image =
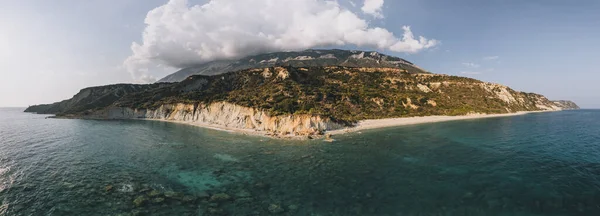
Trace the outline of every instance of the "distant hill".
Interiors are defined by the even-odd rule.
[[[336,49],[328,50],[316,50],[312,49],[298,52],[279,52],[255,55],[236,60],[231,60],[213,61],[196,66],[182,69],[157,81],[158,82],[179,82],[192,75],[215,75],[233,71],[237,71],[254,68],[261,68],[277,66],[308,67],[318,67],[335,66],[358,67],[385,68],[397,68],[406,70],[409,73],[429,73],[410,62],[404,59],[371,51],[341,50]]]
[[[580,107],[575,103],[571,101],[565,100],[556,100],[558,101],[553,101],[556,105],[566,110],[571,109],[580,109]]]

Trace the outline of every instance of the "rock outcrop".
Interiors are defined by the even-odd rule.
[[[195,124],[216,125],[236,129],[249,129],[264,132],[268,134],[284,136],[287,135],[302,136],[311,135],[321,135],[324,131],[339,129],[345,125],[337,123],[326,117],[305,114],[295,115],[284,115],[272,116],[266,112],[225,102],[216,102],[208,105],[200,104],[168,104],[162,105],[155,109],[142,109],[123,107],[113,107],[89,113],[85,115],[71,116],[65,117],[74,117],[90,119],[151,119],[184,122]]]

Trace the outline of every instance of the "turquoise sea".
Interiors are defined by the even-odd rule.
[[[337,136],[335,142],[329,143],[318,140],[290,141],[248,136],[178,124],[152,121],[110,121],[46,119],[46,115],[23,113],[23,109],[3,108],[0,112],[0,215],[307,215],[548,215],[600,215],[600,110],[585,110],[530,114],[521,116],[448,122],[379,129]]]

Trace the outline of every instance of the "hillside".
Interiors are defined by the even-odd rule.
[[[111,105],[116,101],[120,99],[124,96],[131,93],[144,91],[157,88],[169,84],[149,84],[145,85],[133,84],[116,84],[112,85],[95,87],[91,87],[83,89],[70,99],[55,103],[32,106],[28,107],[24,112],[31,112],[41,114],[77,113],[83,111],[96,109],[100,107],[106,107]]]
[[[404,69],[331,66],[332,67],[274,67],[244,70],[212,76],[194,75],[178,83],[145,86],[133,85],[129,88],[118,87],[132,90],[122,94],[112,94],[116,86],[94,87],[92,92],[103,92],[112,95],[107,99],[98,99],[96,94],[87,93],[83,90],[72,99],[55,104],[30,107],[27,111],[45,110],[64,117],[107,119],[147,118],[204,123],[236,128],[264,131],[275,134],[309,135],[353,125],[360,120],[399,117],[439,115],[462,115],[474,113],[510,113],[520,111],[557,110],[574,107],[565,102],[552,102],[540,94],[519,92],[502,85],[483,82],[469,78],[432,74],[414,74]],[[81,101],[86,101],[84,106]]]
[[[558,101],[553,101],[556,105],[564,109],[580,109],[580,107],[575,103],[571,101],[565,100],[556,100]]]
[[[403,69],[411,73],[429,73],[410,62],[401,58],[386,55],[376,52],[339,50],[333,49],[331,50],[308,50],[297,52],[279,52],[255,55],[236,60],[229,60],[215,61],[206,63],[192,67],[182,69],[157,81],[158,82],[179,82],[192,75],[215,75],[233,71],[237,71],[254,68],[261,68],[277,66],[308,67],[342,66],[351,67],[395,68]]]

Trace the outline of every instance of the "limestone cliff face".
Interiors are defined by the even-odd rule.
[[[553,102],[546,98],[545,96],[533,93],[529,93],[519,92],[513,90],[506,86],[498,84],[492,83],[482,83],[483,88],[487,91],[495,95],[499,99],[509,104],[517,104],[524,107],[533,108],[530,110],[535,110],[534,107],[540,110],[545,111],[558,111],[563,109],[562,107],[558,106]],[[514,111],[507,108],[509,112]]]
[[[198,104],[165,104],[156,109],[139,109],[120,107],[113,107],[103,110],[95,112],[79,117],[93,119],[150,119],[165,120],[221,126],[223,127],[241,129],[248,129],[266,132],[275,135],[316,135],[321,134],[325,131],[343,128],[343,124],[335,123],[331,119],[318,116],[304,114],[296,115],[285,115],[271,116],[266,112],[252,108],[237,105],[225,102],[216,102],[208,105]]]

